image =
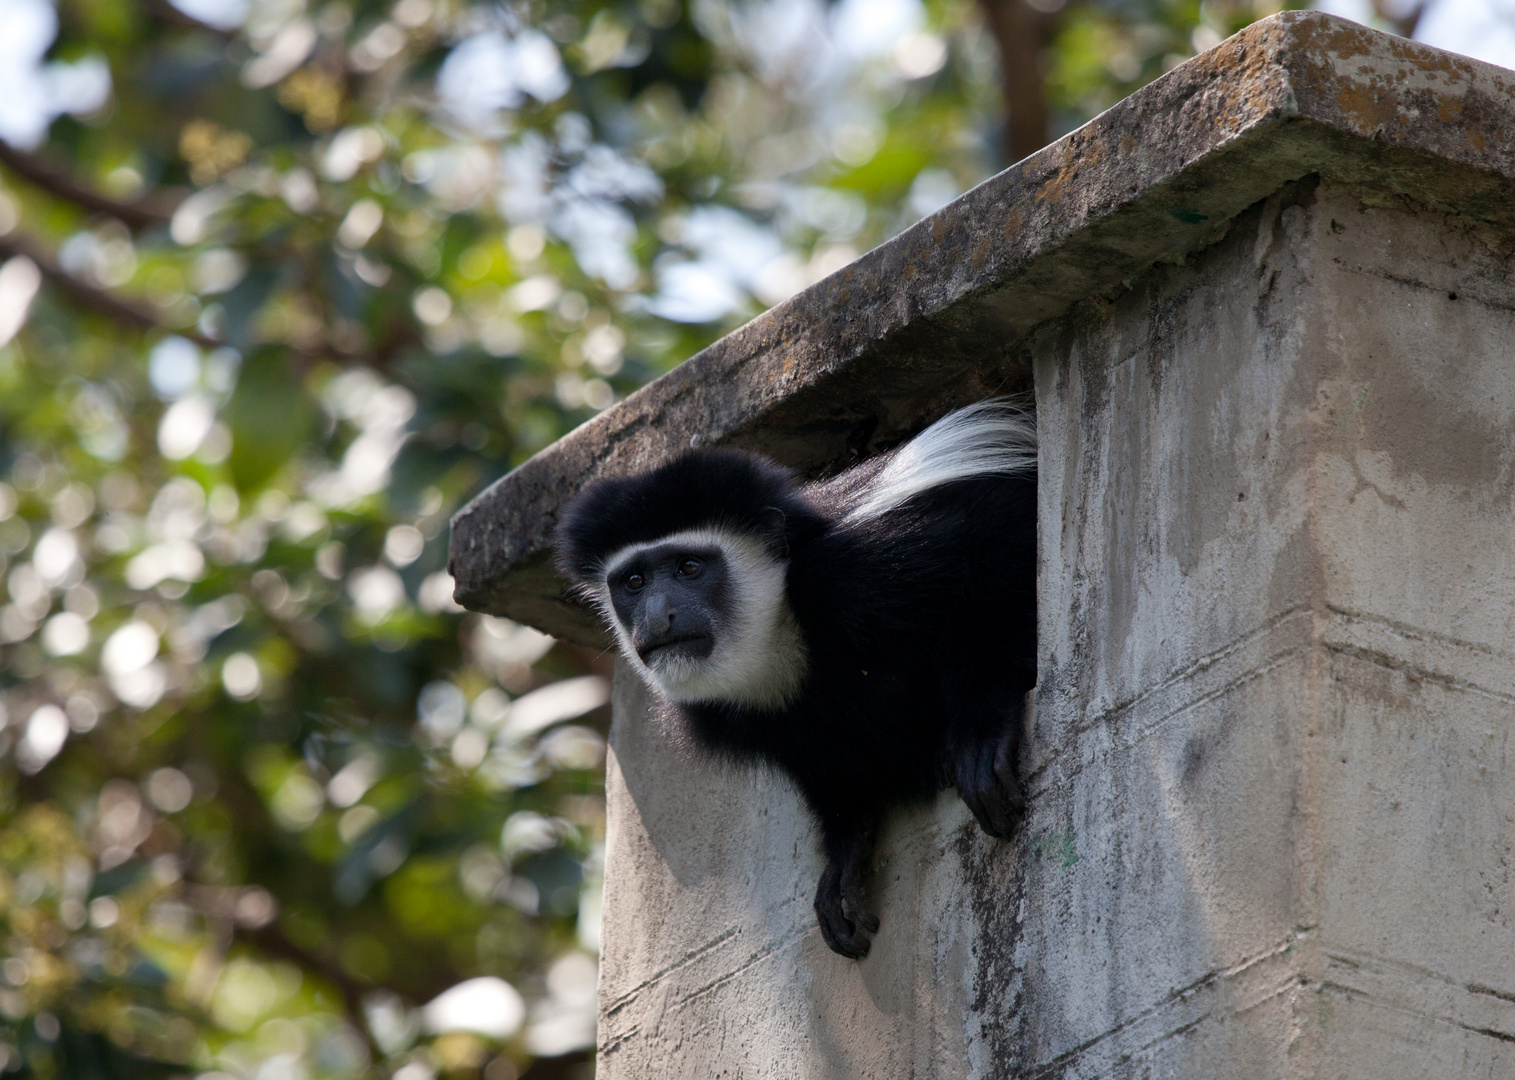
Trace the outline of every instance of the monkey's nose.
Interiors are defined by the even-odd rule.
[[[676,616],[676,612],[669,607],[666,597],[656,596],[649,601],[647,609],[647,622],[649,630],[657,637],[665,636],[671,633]]]

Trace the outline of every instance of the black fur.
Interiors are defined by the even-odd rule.
[[[818,919],[829,947],[847,956],[866,956],[877,919],[863,908],[862,875],[880,819],[890,808],[929,799],[941,788],[954,783],[987,832],[1008,836],[1024,809],[1016,768],[1025,695],[1035,682],[1035,477],[1029,474],[981,476],[946,482],[871,520],[845,520],[846,490],[877,472],[876,461],[823,485],[805,485],[765,458],[734,451],[691,452],[650,473],[593,485],[567,507],[556,536],[560,569],[581,584],[594,586],[599,560],[625,544],[655,539],[683,529],[715,525],[762,536],[788,560],[787,596],[808,648],[809,665],[796,701],[778,712],[716,702],[674,705],[699,745],[736,760],[775,765],[793,778],[820,826],[827,863],[816,897]]]
[[[824,525],[801,495],[793,474],[767,459],[741,451],[718,449],[687,453],[649,473],[594,483],[568,505],[555,533],[558,568],[578,583],[588,580],[598,571],[598,559],[629,544],[651,541],[682,530],[717,525],[738,532],[761,535],[771,532],[775,516],[766,512],[774,507],[783,513],[788,533],[813,536]]]

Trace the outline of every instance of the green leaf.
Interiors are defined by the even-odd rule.
[[[241,492],[252,492],[261,489],[274,477],[296,451],[311,430],[314,410],[295,374],[288,349],[271,347],[259,350],[244,362],[234,391],[222,414],[232,433],[232,447],[228,461],[234,483]]]

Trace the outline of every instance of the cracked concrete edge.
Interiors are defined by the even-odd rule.
[[[1031,330],[1083,300],[1116,292],[1153,264],[1179,258],[1218,239],[1235,216],[1290,181],[1311,173],[1372,187],[1436,210],[1502,223],[1515,217],[1515,73],[1317,12],[1287,12],[1260,21],[1138,91],[1080,129],[997,175],[848,266],[743,326],[525,462],[458,511],[452,522],[450,561],[458,603],[585,643],[607,642],[590,613],[564,599],[547,550],[558,508],[589,480],[646,468],[693,444],[754,447],[803,472],[818,474],[888,446],[936,414],[990,394],[1030,390],[1022,344]]]

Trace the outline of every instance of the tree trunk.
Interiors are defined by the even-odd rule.
[[[1008,164],[1018,161],[1047,144],[1047,110],[1040,56],[1049,36],[1050,20],[1046,15],[1034,10],[1021,0],[980,0],[980,5],[1000,52],[1003,92],[1007,116],[1004,125],[1004,149]]]

